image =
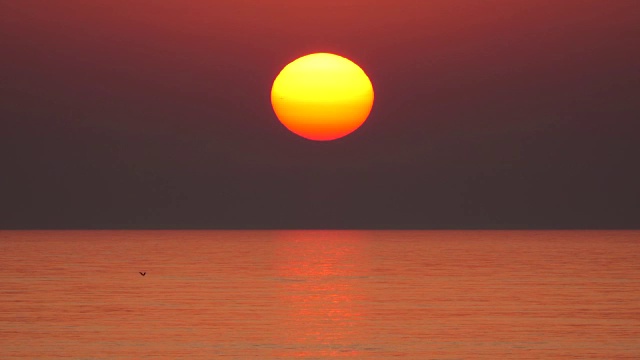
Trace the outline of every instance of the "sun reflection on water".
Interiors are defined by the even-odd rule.
[[[359,281],[367,272],[366,265],[366,240],[362,233],[343,231],[284,231],[278,234],[278,243],[276,273],[279,277],[279,292],[283,307],[289,311],[288,324],[283,325],[282,342],[291,345],[285,355],[299,357],[361,357],[367,331],[363,327],[366,316],[363,306],[365,299]]]

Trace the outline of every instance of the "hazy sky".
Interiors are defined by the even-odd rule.
[[[223,1],[133,0],[0,0],[0,228],[605,228],[640,228],[640,0],[365,1],[233,0]],[[355,61],[368,73],[377,96],[369,120],[353,134],[332,142],[311,142],[289,132],[277,121],[270,104],[270,86],[281,68],[299,56],[314,52],[333,52]]]

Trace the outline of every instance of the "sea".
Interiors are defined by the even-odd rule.
[[[379,231],[281,230],[275,231],[0,231],[0,359],[443,359],[640,359],[640,231]]]

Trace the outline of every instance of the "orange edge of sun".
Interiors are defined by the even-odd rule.
[[[372,83],[366,74],[358,65],[346,58],[331,53],[315,53],[298,58],[284,67],[274,81],[271,93],[271,102],[275,113],[280,122],[293,133],[310,140],[325,141],[341,138],[353,132],[363,124],[371,112],[374,96]]]

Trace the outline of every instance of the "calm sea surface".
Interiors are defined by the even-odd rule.
[[[412,359],[640,359],[640,231],[157,231],[1,231],[0,236],[0,359],[227,359],[338,358],[371,359],[403,358]]]

